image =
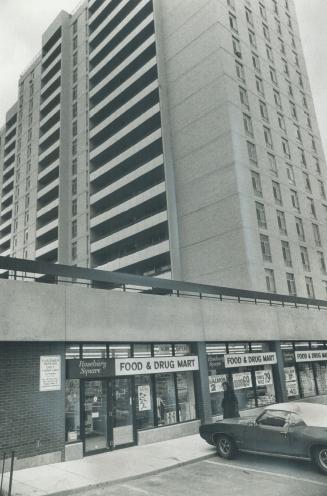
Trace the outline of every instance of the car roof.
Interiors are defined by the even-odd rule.
[[[294,402],[280,403],[272,405],[266,407],[265,410],[274,410],[285,411],[295,413],[299,415],[308,426],[327,427],[327,405],[318,404],[305,402],[299,402]]]

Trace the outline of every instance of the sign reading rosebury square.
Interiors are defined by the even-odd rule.
[[[225,368],[239,367],[256,366],[276,364],[277,363],[276,352],[267,352],[265,353],[260,353],[238,354],[227,354],[224,356],[225,364]]]
[[[199,369],[198,360],[198,356],[180,356],[178,357],[138,358],[133,358],[115,359],[115,372],[116,376],[129,375],[150,374],[172,372],[194,371]]]
[[[320,361],[327,361],[327,351],[322,350],[318,351],[319,350],[315,351],[296,351],[295,354],[295,358],[296,362],[301,362]]]

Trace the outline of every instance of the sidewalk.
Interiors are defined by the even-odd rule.
[[[140,477],[144,475],[151,475],[155,473],[210,457],[215,455],[215,450],[197,435],[193,435],[167,441],[141,446],[135,446],[115,451],[91,456],[78,460],[19,470],[14,472],[12,496],[19,496],[70,495],[83,490],[98,487],[103,487],[107,485]]]

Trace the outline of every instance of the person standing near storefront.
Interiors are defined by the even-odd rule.
[[[224,395],[221,406],[222,406],[223,414],[223,419],[240,417],[237,397],[236,396],[234,391],[230,383],[224,381],[223,385]]]

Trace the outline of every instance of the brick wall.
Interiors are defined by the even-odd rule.
[[[65,437],[65,420],[64,413],[65,409],[64,388],[64,345],[56,343],[2,343],[0,345],[0,451],[9,450],[14,450],[18,459],[61,451],[63,457]],[[39,392],[39,386],[40,355],[62,355],[62,387],[60,391]]]

